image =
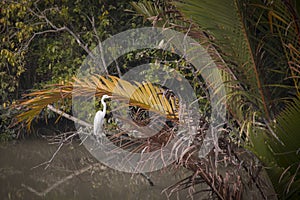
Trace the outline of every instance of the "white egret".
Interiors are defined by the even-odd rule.
[[[109,98],[112,96],[104,95],[103,95],[101,99],[101,102],[103,106],[103,110],[101,111],[102,110],[97,111],[97,112],[94,118],[94,135],[97,137],[104,137],[105,135],[102,130],[104,122],[104,118],[106,114],[106,106],[105,99]]]
[[[110,98],[112,97],[104,94],[101,99],[101,102],[103,106],[103,110],[101,111],[102,110],[97,111],[97,112],[94,118],[94,134],[97,138],[97,139],[99,143],[99,137],[105,137],[105,135],[102,130],[104,122],[104,118],[106,114],[106,106],[105,99]],[[150,177],[146,175],[146,174],[142,172],[141,175],[145,178],[146,178],[150,185],[153,186],[154,186],[154,184],[150,178]]]

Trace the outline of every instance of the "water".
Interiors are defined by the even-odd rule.
[[[1,157],[0,168],[0,199],[6,200],[41,199],[45,200],[64,199],[79,199],[115,200],[124,199],[132,200],[139,199],[167,199],[166,195],[161,193],[165,188],[188,176],[191,173],[182,168],[176,170],[169,168],[148,174],[155,185],[151,186],[143,176],[130,174],[116,171],[105,166],[99,165],[79,175],[71,175],[75,172],[97,162],[84,147],[75,142],[64,146],[57,155],[46,170],[45,166],[35,167],[50,159],[58,147],[55,145],[49,145],[46,140],[38,139],[28,139],[26,140],[16,141],[0,144],[0,153]],[[186,199],[188,195],[188,191],[184,191],[173,195],[169,199]],[[65,180],[59,185],[59,180]],[[44,192],[45,196],[39,196]]]

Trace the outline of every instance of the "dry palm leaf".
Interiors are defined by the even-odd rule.
[[[174,111],[179,109],[174,107],[176,100],[165,97],[165,90],[149,82],[139,83],[137,82],[131,83],[114,76],[109,76],[108,78],[98,75],[94,75],[83,79],[73,78],[75,81],[62,85],[54,85],[47,89],[32,92],[23,96],[27,99],[20,102],[18,106],[25,110],[25,111],[17,116],[17,123],[24,122],[30,127],[32,120],[40,114],[40,112],[50,104],[62,102],[73,97],[100,97],[105,94],[113,96],[112,98],[117,100],[129,102],[129,106],[137,106],[167,117],[169,119],[178,119],[178,113]]]

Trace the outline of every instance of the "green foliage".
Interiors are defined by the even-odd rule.
[[[18,90],[25,90],[33,87],[42,88],[45,84],[63,82],[69,80],[81,64],[87,53],[78,43],[78,40],[91,51],[101,41],[112,35],[127,29],[137,27],[141,19],[124,10],[131,8],[127,0],[114,2],[93,0],[87,1],[79,0],[75,2],[67,0],[61,1],[39,1],[34,3],[31,1],[22,0],[17,2],[9,1],[2,1],[0,18],[2,34],[1,35],[1,50],[0,54],[1,58],[1,92],[2,102],[17,98],[17,94]]]
[[[7,103],[16,97],[17,92],[19,85],[19,79],[21,75],[25,69],[25,64],[24,57],[26,52],[23,48],[24,43],[30,38],[35,28],[36,28],[34,24],[30,25],[25,23],[25,21],[29,20],[27,13],[31,3],[25,0],[14,3],[10,3],[4,0],[0,3],[1,7],[0,20],[0,27],[1,31],[0,40],[1,40],[0,47],[0,83],[1,81],[0,90],[0,104]]]
[[[20,131],[19,129],[17,133],[11,126],[11,122],[15,119],[12,119],[20,112],[15,109],[8,107],[5,103],[2,105],[0,105],[0,119],[1,117],[0,126],[0,131],[1,129],[0,138],[0,142],[6,141],[17,138],[19,133],[20,133]]]
[[[66,1],[53,3],[49,2],[41,2],[37,5],[39,9],[52,8],[47,14],[47,18],[57,27],[67,27],[79,38],[75,38],[70,32],[66,31],[45,34],[40,38],[36,39],[36,42],[32,46],[32,51],[27,56],[31,58],[29,74],[36,75],[35,87],[40,88],[48,84],[59,83],[63,83],[70,80],[72,76],[76,73],[76,69],[78,69],[88,53],[78,44],[78,39],[89,50],[91,50],[97,46],[99,41],[102,41],[111,35],[115,34],[124,30],[136,27],[139,19],[129,13],[123,11],[128,8],[127,1],[124,1],[113,2],[85,1],[76,1],[73,5],[73,1]],[[47,27],[51,29],[52,27]]]
[[[277,123],[274,124],[274,129],[278,136],[281,142],[270,138],[267,139],[267,143],[269,148],[273,155],[272,160],[270,160],[270,157],[264,157],[270,165],[275,167],[270,169],[272,171],[271,175],[276,174],[277,175],[271,177],[274,183],[278,183],[274,186],[281,192],[283,199],[291,199],[297,197],[299,197],[300,193],[300,149],[299,145],[300,137],[299,133],[300,127],[299,118],[300,120],[300,99],[298,98],[293,101],[294,102],[288,104],[286,108],[277,118]]]
[[[252,140],[254,144],[251,149],[260,159],[267,167],[268,165],[267,171],[272,182],[281,199],[295,199],[299,196],[300,186],[300,170],[299,172],[300,164],[299,143],[300,137],[299,133],[300,125],[299,121],[300,117],[300,102],[299,98],[295,98],[293,102],[288,103],[286,109],[281,112],[277,117],[277,119],[272,125],[272,130],[276,133],[277,139],[273,137],[268,137],[263,133],[252,136]]]
[[[128,0],[117,1],[79,0],[75,1],[69,0],[58,1],[54,0],[38,1],[35,2],[26,0],[14,1],[5,0],[1,1],[0,26],[1,31],[0,40],[0,104],[8,106],[17,99],[27,90],[32,88],[39,89],[43,88],[47,85],[68,82],[80,67],[82,62],[90,51],[109,36],[120,32],[127,29],[134,28],[140,25],[141,19],[126,11],[131,9]],[[66,109],[70,111],[70,107]]]

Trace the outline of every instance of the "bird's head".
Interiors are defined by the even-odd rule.
[[[101,100],[104,100],[108,98],[111,98],[111,96],[107,95],[103,95]]]

